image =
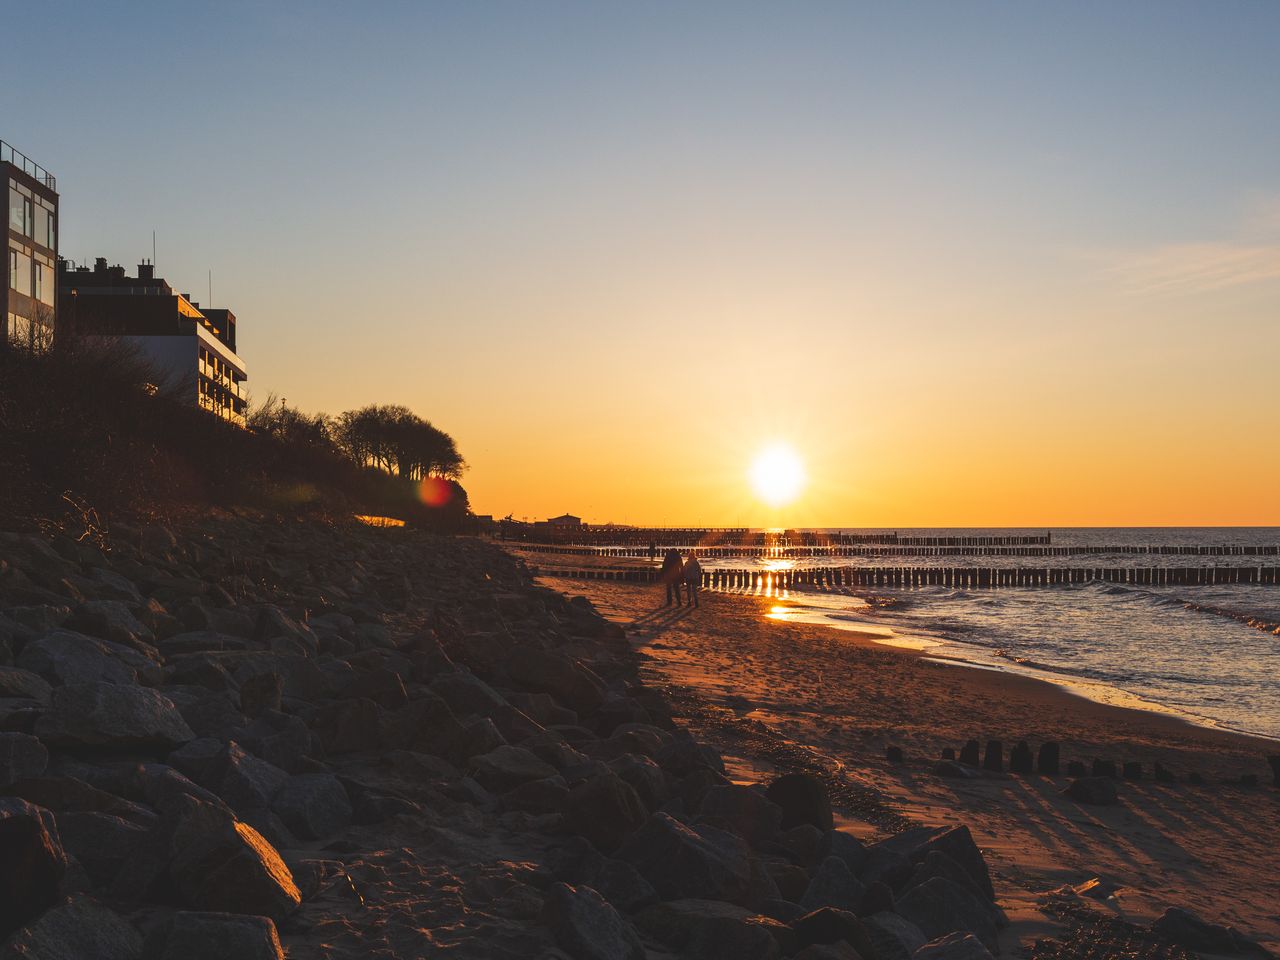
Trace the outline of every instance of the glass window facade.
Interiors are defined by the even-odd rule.
[[[54,299],[54,292],[56,281],[53,267],[38,261],[34,263],[32,296],[44,304],[53,307]]]
[[[25,234],[25,207],[26,199],[16,188],[11,181],[8,193],[9,229]]]
[[[32,296],[32,259],[26,252],[10,248],[10,278],[9,282],[10,288],[21,294],[28,296]]]

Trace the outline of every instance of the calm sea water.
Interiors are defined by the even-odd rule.
[[[931,587],[902,590],[877,588],[870,607],[856,596],[792,591],[779,618],[813,621],[850,629],[874,628],[886,642],[927,648],[938,655],[1055,680],[1093,699],[1177,713],[1193,721],[1280,739],[1280,586],[1254,585],[1147,587],[1090,583],[1050,587],[971,590]],[[1280,557],[1155,556],[1118,553],[1077,557],[826,558],[794,560],[795,566],[890,565],[1109,567],[1148,565],[1197,566],[1248,564],[1280,565]],[[1083,528],[1049,529],[1054,545],[1280,545],[1280,528]],[[937,529],[897,530],[901,535],[956,536],[1043,534],[1045,529]],[[728,559],[707,561],[709,567],[777,566],[780,561]]]

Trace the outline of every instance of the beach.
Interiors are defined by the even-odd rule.
[[[1182,906],[1209,920],[1234,926],[1275,950],[1280,946],[1280,858],[1274,844],[1280,829],[1280,794],[1272,787],[1265,757],[1280,750],[1275,741],[1192,724],[1172,715],[1099,703],[1042,680],[935,659],[926,652],[886,646],[868,634],[770,618],[781,600],[704,591],[698,610],[663,608],[657,587],[612,582],[561,580],[545,568],[543,582],[557,590],[587,596],[605,616],[620,624],[645,662],[641,676],[668,693],[684,721],[724,753],[736,780],[761,782],[787,763],[820,763],[850,784],[853,810],[843,826],[866,839],[899,829],[906,821],[927,825],[968,823],[991,866],[998,896],[1012,922],[1001,936],[1007,953],[1047,936],[1062,936],[1065,922],[1049,892],[1097,879],[1116,888],[1113,896],[1089,901],[1101,910],[1144,926],[1170,906]],[[1005,756],[1016,741],[1060,743],[1062,760],[1142,762],[1145,779],[1119,782],[1120,803],[1113,806],[1082,805],[1062,795],[1069,778],[989,772],[969,780],[938,776],[931,771],[944,748],[960,749],[968,739],[1003,741]],[[1151,779],[1156,761],[1176,774],[1179,782],[1165,785]],[[904,763],[885,760],[889,745],[903,749]],[[1240,785],[1244,774],[1256,775],[1261,786]],[[1185,781],[1193,771],[1205,780],[1198,786]]]

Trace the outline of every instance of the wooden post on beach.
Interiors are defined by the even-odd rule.
[[[992,771],[1001,771],[1003,768],[1003,746],[1001,741],[997,740],[989,740],[986,749],[983,762],[983,768]]]
[[[1010,772],[1016,774],[1031,774],[1033,770],[1033,756],[1030,748],[1026,741],[1019,741],[1010,751],[1009,760]]]
[[[1039,749],[1037,757],[1037,770],[1041,775],[1056,776],[1059,772],[1059,745],[1055,742],[1045,742]]]
[[[974,767],[979,766],[979,758],[980,746],[979,741],[975,739],[970,739],[961,750],[959,756],[960,762]]]

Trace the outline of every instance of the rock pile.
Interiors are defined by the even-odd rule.
[[[732,784],[717,753],[677,727],[662,696],[640,685],[627,638],[586,603],[534,586],[520,565],[489,545],[410,532],[224,516],[184,529],[117,530],[108,550],[83,541],[0,534],[0,956],[141,958],[416,957],[447,951],[455,957],[642,958],[647,956],[844,958],[983,957],[995,952],[1001,915],[982,855],[965,827],[911,830],[870,846],[836,830],[823,784],[799,773],[758,788]]]

